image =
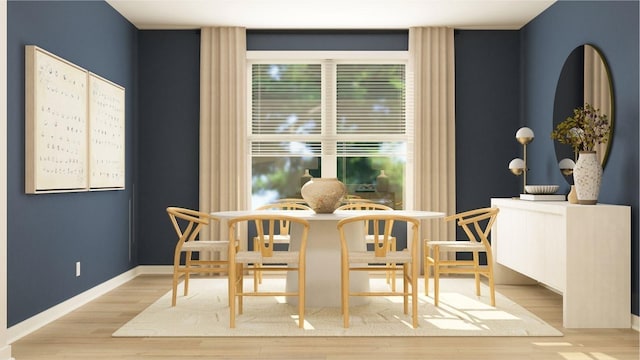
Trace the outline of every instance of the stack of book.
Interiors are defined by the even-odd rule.
[[[567,200],[566,195],[560,194],[520,194],[520,199],[522,200],[539,201],[563,201]]]

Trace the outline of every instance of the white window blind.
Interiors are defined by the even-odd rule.
[[[252,156],[304,156],[328,154],[344,156],[371,156],[377,154],[400,156],[406,154],[406,144],[409,134],[407,123],[406,98],[406,66],[402,63],[341,63],[337,61],[318,60],[318,63],[251,63],[251,112],[249,138]]]
[[[321,64],[253,64],[252,68],[251,115],[251,135],[272,135],[289,136],[298,134],[321,134],[321,128]]]
[[[337,134],[406,134],[405,94],[405,66],[401,64],[337,64],[336,85]]]

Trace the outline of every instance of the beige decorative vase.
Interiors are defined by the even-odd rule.
[[[578,203],[585,205],[596,205],[598,198],[600,189],[602,172],[602,168],[595,151],[581,151],[573,171],[574,182],[577,194]]]
[[[381,170],[380,174],[377,176],[376,181],[376,191],[379,192],[384,193],[389,191],[389,181],[388,177],[385,173],[385,170]]]
[[[572,204],[577,204],[578,202],[577,194],[576,192],[575,185],[571,185],[571,189],[567,197],[568,202]]]
[[[336,178],[311,178],[301,189],[301,194],[303,198],[312,209],[317,213],[332,213],[340,206],[342,198],[346,195],[347,191],[346,186]]]

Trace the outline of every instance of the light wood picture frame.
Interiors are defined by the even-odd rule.
[[[35,46],[26,46],[25,53],[25,137],[25,184],[27,193],[74,191],[81,191],[88,188],[87,160],[88,143],[87,130],[88,118],[87,105],[87,74],[86,70],[44,50]]]
[[[25,192],[29,194],[102,190],[120,190],[125,188],[125,88],[34,45],[26,45],[25,50]]]
[[[89,73],[89,157],[89,182],[91,190],[105,189],[124,188],[125,184],[125,89],[120,86],[93,73]]]

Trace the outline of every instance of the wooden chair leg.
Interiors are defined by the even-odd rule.
[[[391,280],[391,287],[393,292],[397,291],[396,290],[396,273],[395,269],[396,265],[395,263],[391,263],[390,265],[392,269],[390,272]],[[396,242],[394,238],[391,242],[391,251],[396,251]]]
[[[493,266],[490,262],[487,266],[488,266],[488,273],[490,293],[491,302],[491,306],[495,307],[495,284],[493,270]]]
[[[418,272],[418,264],[412,262],[411,265],[412,272],[411,281],[412,306],[412,312],[413,328],[418,328],[418,290],[417,286]]]
[[[228,291],[228,306],[231,307],[231,304],[235,302],[234,295],[233,293],[232,295],[232,288],[234,285],[234,281],[231,276],[232,276],[231,271],[231,267],[230,265],[227,269]]]
[[[172,307],[175,307],[177,302],[177,288],[179,276],[178,270],[176,265],[176,267],[174,267],[173,281],[172,288]]]
[[[192,258],[192,254],[191,250],[186,252],[185,266],[184,287],[184,296],[188,295],[189,286],[190,274],[190,270],[192,265],[191,262]]]
[[[430,270],[430,266],[428,263],[428,259],[426,258],[422,261],[424,261],[424,271],[423,269],[424,275],[424,292],[425,296],[429,297],[429,286]]]
[[[437,306],[439,305],[439,281],[440,273],[439,269],[440,263],[439,265],[440,258],[439,260],[440,253],[439,246],[435,245],[433,249],[433,255],[434,283],[434,305]]]
[[[408,310],[409,292],[408,290],[409,286],[410,281],[411,283],[409,263],[404,262],[403,267],[403,275],[404,273],[403,280],[403,302],[404,314],[408,314]]]
[[[243,295],[240,294],[244,291],[244,276],[243,271],[244,273],[244,268],[242,264],[239,264],[239,268],[236,274],[238,286],[237,288],[238,296],[237,294],[238,302],[238,314],[242,314],[243,312]]]
[[[255,263],[257,264],[253,264],[253,282],[254,292],[256,292],[258,291],[259,283],[261,283],[261,273],[259,269],[259,264]]]
[[[236,278],[237,266],[229,266],[228,279],[229,295],[229,299],[230,299],[229,303],[230,325],[229,323],[230,328],[235,328],[235,319],[236,293],[237,285]]]
[[[258,292],[258,285],[262,283],[262,273],[259,268],[261,264],[257,263],[253,263],[253,268],[254,292]],[[258,241],[254,239],[253,249],[256,251],[258,250]]]
[[[426,240],[425,242],[425,246],[422,248],[424,249],[423,264],[424,282],[425,296],[429,297],[429,288],[430,268],[431,264],[429,259],[430,255],[430,251],[428,246],[426,244]]]
[[[305,301],[305,273],[304,268],[299,266],[298,273],[298,302],[299,310],[298,308],[299,314],[299,328],[304,328]]]
[[[476,291],[476,296],[480,296],[481,294],[481,289],[480,287],[481,281],[479,261],[479,253],[474,251],[472,254],[473,258],[474,268],[475,283]]]
[[[341,280],[342,286],[342,304],[343,322],[343,326],[348,329],[349,325],[349,272],[348,265],[343,264],[341,274],[342,282]]]

